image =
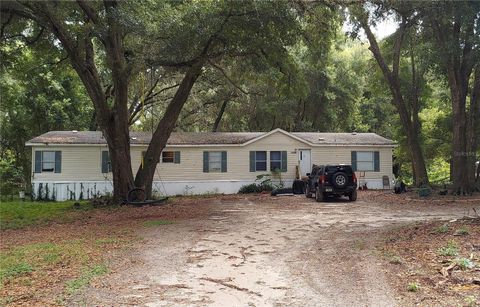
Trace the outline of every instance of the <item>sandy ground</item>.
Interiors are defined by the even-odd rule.
[[[121,305],[166,306],[178,305],[193,306],[398,306],[398,294],[389,286],[383,261],[374,248],[384,232],[398,226],[417,221],[453,219],[469,215],[476,202],[449,205],[410,201],[406,204],[388,203],[370,193],[361,193],[357,202],[349,202],[343,199],[320,203],[302,196],[238,196],[220,199],[211,198],[205,209],[207,214],[201,217],[178,221],[173,224],[138,230],[144,240],[134,251],[127,254],[111,265],[112,273],[98,281],[80,295],[75,296],[73,303],[106,306]]]

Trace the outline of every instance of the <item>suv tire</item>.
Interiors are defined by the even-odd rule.
[[[325,197],[323,192],[321,192],[319,187],[317,185],[315,192],[315,198],[317,202],[321,202],[325,200],[324,199]]]
[[[307,199],[308,198],[312,198],[313,196],[310,190],[310,188],[308,184],[305,186],[305,190],[304,193]]]
[[[333,180],[333,185],[338,188],[343,188],[347,185],[348,181],[348,178],[346,173],[342,172],[337,172],[332,176]]]
[[[350,201],[356,201],[357,197],[357,190],[355,190],[348,195]]]

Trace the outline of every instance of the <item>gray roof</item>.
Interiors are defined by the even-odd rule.
[[[270,132],[173,132],[167,142],[168,145],[194,145],[223,144],[228,145],[243,144],[269,133]],[[329,133],[307,132],[294,132],[292,133],[284,132],[307,142],[314,144],[337,145],[394,145],[394,142],[390,140],[373,133]],[[100,131],[51,131],[34,138],[27,142],[28,145],[33,144],[106,144],[106,140]],[[150,132],[130,132],[131,144],[149,144],[152,135]]]
[[[326,144],[349,145],[392,145],[396,144],[393,141],[378,135],[374,133],[331,133],[309,132],[293,132],[291,134],[309,142],[315,144]]]

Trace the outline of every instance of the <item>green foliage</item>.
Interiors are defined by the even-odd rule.
[[[133,130],[149,130],[155,129],[189,64],[200,56],[209,41],[208,59],[177,124],[177,131],[210,131],[225,103],[219,126],[219,131],[267,131],[277,127],[292,131],[345,131],[374,132],[399,142],[394,154],[400,177],[408,184],[412,183],[412,168],[410,152],[389,88],[366,44],[348,38],[342,30],[344,12],[333,4],[287,1],[242,1],[233,3],[225,0],[184,2],[173,1],[121,1],[116,9],[110,12],[120,27],[127,61],[131,67],[128,86],[129,104],[138,105],[140,98],[149,92],[154,95],[144,110],[133,117]],[[0,153],[1,194],[16,194],[20,182],[28,185],[31,172],[31,153],[25,150],[24,143],[32,137],[50,130],[83,130],[96,128],[93,106],[80,79],[65,58],[64,50],[46,29],[35,44],[26,43],[40,34],[40,26],[16,17],[5,28],[5,39],[0,47],[1,64],[0,85],[1,148]],[[414,84],[418,95],[418,108],[419,134],[431,182],[446,183],[450,171],[452,124],[451,99],[443,61],[460,50],[457,45],[450,45],[444,50],[436,47],[431,27],[419,27],[414,22],[405,35],[399,66],[402,94],[411,105]],[[91,5],[103,22],[85,24],[82,10],[73,2],[60,2],[51,11],[60,20],[68,20],[65,26],[72,35],[83,39],[86,29],[94,38],[95,66],[106,90],[113,83],[102,40],[105,30],[105,9],[101,2],[91,1]],[[396,9],[423,12],[416,17],[427,23],[435,16],[446,16],[441,21],[448,25],[454,15],[470,21],[478,10],[478,2],[447,2],[437,6],[415,2],[401,3],[393,1],[383,4],[371,12],[371,23],[377,23],[388,15],[397,19]],[[391,60],[395,34],[378,41],[386,60]],[[412,58],[415,59],[416,79],[412,78]],[[352,34],[358,34],[358,25],[353,24]]]
[[[259,174],[261,175],[257,175],[255,183],[244,185],[241,187],[238,193],[243,194],[256,193],[260,193],[266,191],[271,191],[278,187],[272,183],[272,174]]]
[[[33,270],[32,266],[28,263],[24,262],[8,265],[6,263],[5,266],[0,266],[0,283],[4,283],[2,282],[7,279],[12,277],[16,277],[22,275],[27,274],[33,271]]]
[[[464,270],[471,269],[475,267],[475,265],[472,260],[471,260],[467,258],[456,258],[458,259],[454,259],[453,262],[454,263],[462,270]]]
[[[260,187],[260,186],[255,183],[251,183],[251,184],[244,185],[240,188],[238,193],[242,194],[259,193],[262,191]]]
[[[470,233],[470,231],[468,227],[466,226],[462,226],[462,227],[456,230],[454,234],[455,235],[462,236],[469,235]]]
[[[457,256],[458,254],[458,247],[455,241],[451,240],[450,240],[447,245],[447,246],[442,247],[436,252],[440,255],[443,256]]]
[[[67,221],[72,217],[68,214],[76,210],[73,205],[75,201],[55,202],[33,202],[12,201],[8,202],[0,202],[0,229],[12,229],[21,228],[32,225],[45,224],[55,220],[60,220]],[[81,202],[80,209],[88,210],[92,208],[92,206],[85,202]]]
[[[9,250],[0,252],[0,282],[3,283],[10,279],[25,275],[33,271],[40,271],[47,270],[62,261],[67,261],[71,259],[77,261],[84,263],[88,262],[88,256],[83,247],[81,241],[71,241],[60,244],[50,243],[38,243],[19,246]]]
[[[85,268],[82,273],[78,278],[66,282],[66,291],[68,295],[72,295],[86,286],[90,284],[90,283],[94,278],[105,274],[109,271],[105,264],[98,264],[91,267]]]
[[[420,290],[420,284],[416,282],[412,282],[407,285],[407,291],[412,292],[418,292],[416,291]]]
[[[17,161],[12,151],[8,149],[4,151],[2,160],[0,158],[0,197],[3,198],[17,194],[20,190],[25,188],[25,183],[23,175],[23,170],[21,166]]]
[[[440,234],[444,234],[449,232],[449,228],[447,224],[442,224],[444,225],[439,226],[434,229],[434,232]]]
[[[29,186],[31,166],[31,151],[25,149],[25,142],[34,137],[51,130],[86,130],[92,126],[92,120],[93,108],[78,77],[66,61],[61,61],[62,51],[56,48],[51,48],[42,43],[35,45],[28,45],[22,39],[3,41],[0,47],[0,54],[2,61],[0,68],[0,126],[0,167],[1,175],[8,178],[2,178],[1,192],[2,196],[8,193],[17,194],[22,185]],[[7,31],[12,29],[7,27]]]

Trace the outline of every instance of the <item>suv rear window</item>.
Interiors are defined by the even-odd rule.
[[[348,174],[352,174],[353,173],[352,169],[350,165],[340,165],[338,166],[326,166],[325,171],[327,173],[331,173],[335,172],[340,171],[344,172]]]

